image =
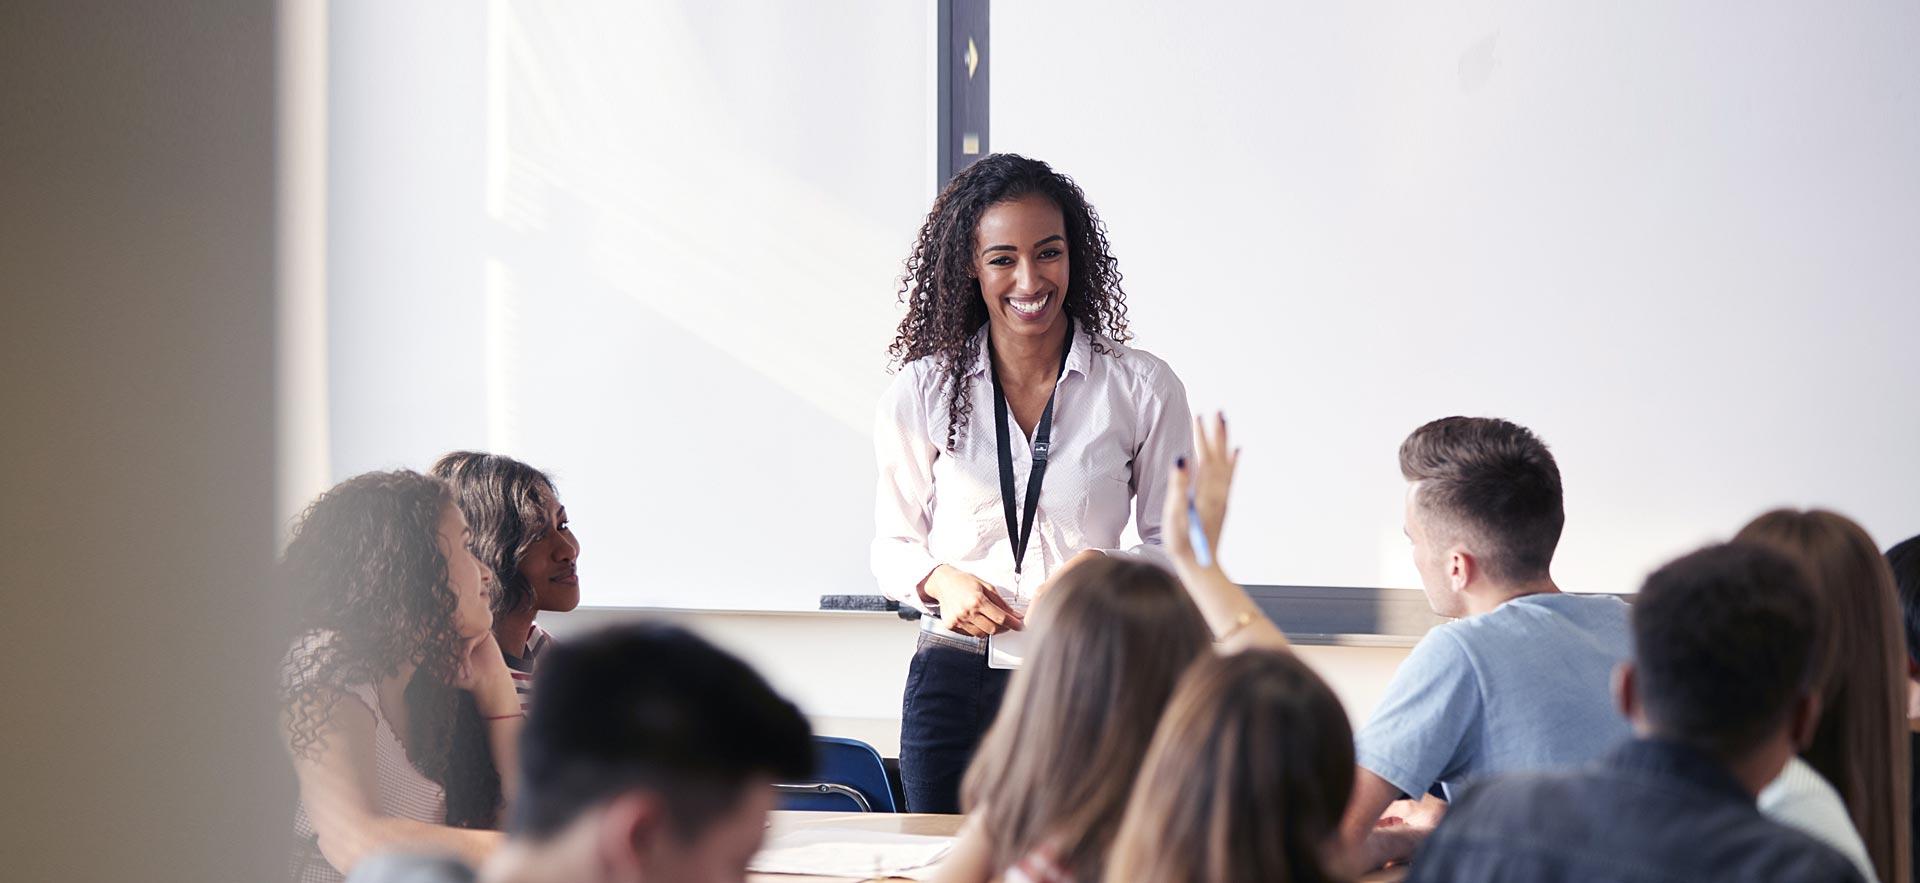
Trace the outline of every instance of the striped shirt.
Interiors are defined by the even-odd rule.
[[[444,790],[426,777],[412,764],[400,739],[381,709],[374,687],[368,683],[347,688],[341,701],[357,701],[371,713],[374,719],[373,754],[375,793],[370,795],[375,810],[381,815],[433,824],[446,824],[446,803]],[[291,861],[290,879],[298,883],[339,883],[345,879],[318,850],[316,831],[303,800],[296,813],[294,828],[296,840]],[[292,661],[298,654],[310,652],[325,636],[313,636],[297,644],[289,654],[288,672],[293,673],[299,669]]]
[[[503,653],[504,660],[508,666],[523,712],[528,711],[537,659],[552,643],[552,635],[537,625],[533,624],[527,641],[520,655]]]

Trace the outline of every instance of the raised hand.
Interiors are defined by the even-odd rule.
[[[1230,447],[1224,415],[1217,413],[1212,419],[1194,418],[1194,454],[1182,464],[1177,464],[1170,476],[1163,520],[1163,540],[1179,567],[1200,568],[1190,543],[1188,503],[1190,497],[1216,564],[1217,563],[1227,503],[1240,451]]]

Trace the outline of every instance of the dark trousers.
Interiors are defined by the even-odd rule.
[[[1000,707],[1011,671],[988,668],[985,654],[957,648],[923,634],[919,639],[906,681],[900,745],[900,769],[908,813],[960,813],[959,794],[961,780],[984,734]]]

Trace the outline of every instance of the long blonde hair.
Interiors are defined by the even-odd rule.
[[[1251,650],[1230,656],[1208,658],[1194,665],[1177,689],[1159,727],[1135,785],[1108,864],[1107,880],[1128,883],[1320,883],[1337,879],[1327,866],[1352,789],[1355,758],[1351,728],[1346,713],[1328,686],[1298,658],[1285,651]]]
[[[996,873],[1043,844],[1059,850],[1058,861],[1082,879],[1095,879],[1119,823],[1132,784],[1160,716],[1182,672],[1211,647],[1211,634],[1199,612],[1173,575],[1152,564],[1116,557],[1087,562],[1062,575],[1035,607],[1033,650],[1011,681],[1007,697],[963,781],[963,804],[969,812],[980,812]]]
[[[1760,543],[1790,556],[1803,567],[1825,609],[1823,624],[1827,657],[1823,666],[1822,713],[1812,743],[1801,756],[1838,790],[1866,846],[1878,879],[1892,883],[1910,879],[1910,767],[1906,685],[1907,659],[1898,597],[1891,570],[1868,533],[1853,521],[1830,511],[1774,510],[1755,519],[1739,532],[1735,540]]]

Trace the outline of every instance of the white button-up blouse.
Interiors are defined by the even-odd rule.
[[[948,427],[947,378],[931,357],[904,366],[878,404],[875,435],[879,474],[876,496],[876,534],[870,563],[882,593],[925,611],[917,586],[940,564],[950,564],[997,587],[1008,600],[1022,603],[1066,560],[1086,548],[1117,552],[1131,502],[1141,545],[1129,550],[1161,560],[1161,521],[1167,473],[1176,459],[1191,452],[1191,418],[1184,387],[1167,363],[1149,353],[1098,338],[1108,352],[1095,354],[1090,342],[1096,334],[1076,325],[1073,344],[1056,388],[1051,446],[1024,568],[1017,576],[1001,498],[989,357],[984,340],[978,340],[978,357],[962,380],[970,386],[972,413],[956,435],[954,452],[945,451]],[[1021,512],[1032,462],[1031,443],[1009,417],[1016,509]],[[922,623],[938,628],[930,616]]]

